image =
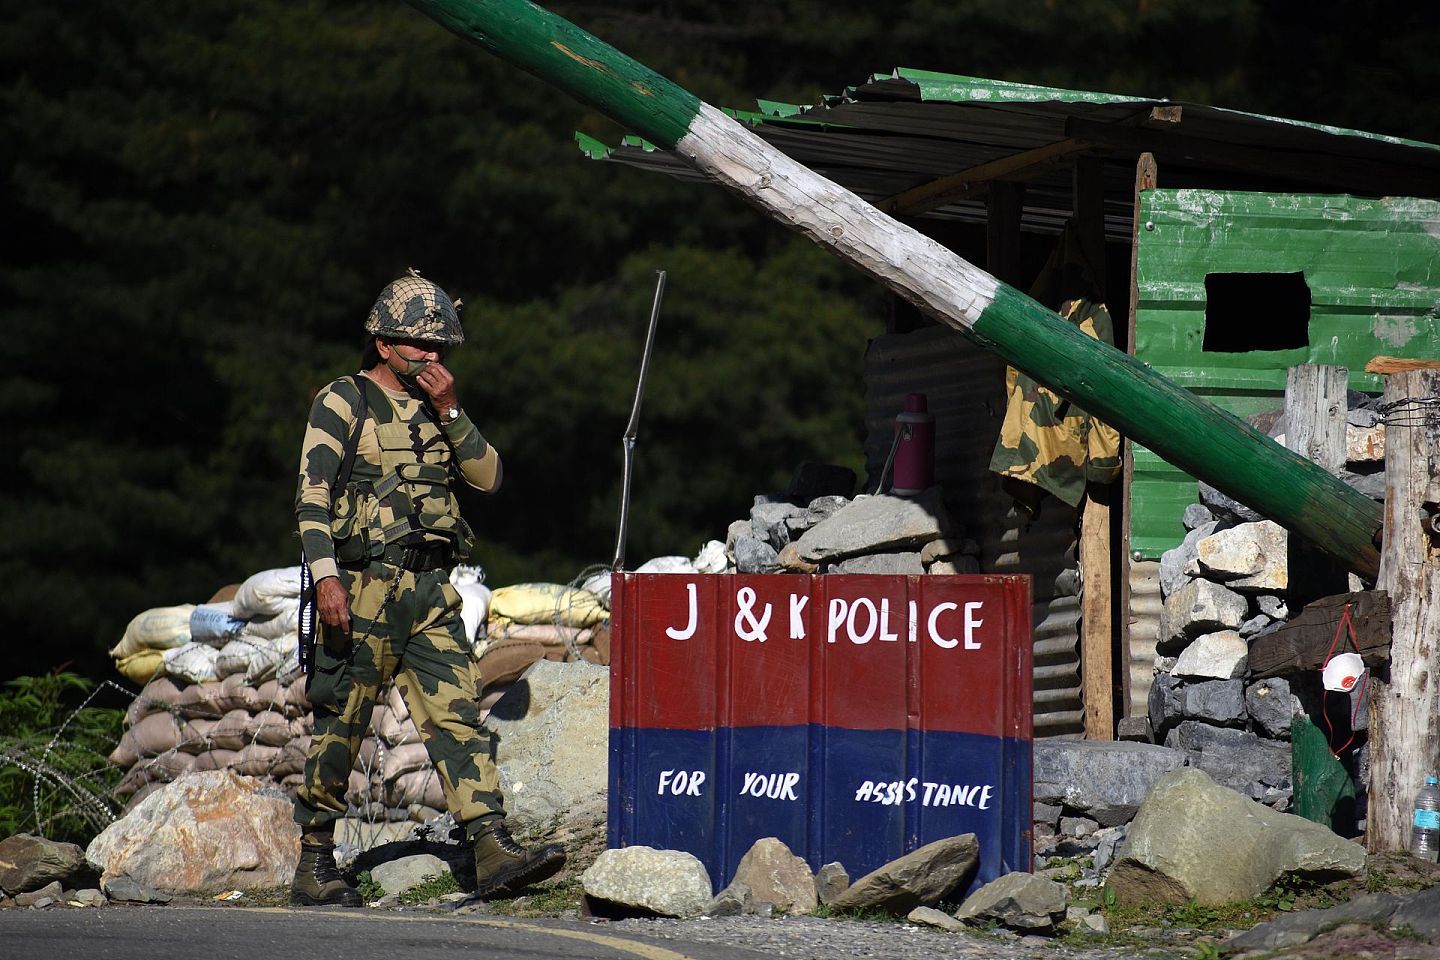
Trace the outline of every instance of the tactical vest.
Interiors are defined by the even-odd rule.
[[[403,422],[393,402],[385,395],[395,417],[388,423],[370,421],[380,450],[381,479],[352,481],[332,503],[332,529],[337,561],[350,562],[386,557],[389,547],[433,547],[449,543],[455,560],[467,559],[474,546],[473,532],[460,513],[458,502],[452,490],[452,451],[439,424],[426,415],[414,422]],[[365,417],[376,393],[385,394],[379,388],[367,394]]]

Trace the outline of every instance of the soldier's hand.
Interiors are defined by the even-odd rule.
[[[348,592],[337,577],[331,576],[319,580],[316,584],[316,602],[321,621],[326,625],[348,635],[350,631],[350,600]]]
[[[454,377],[439,360],[430,362],[418,377],[416,381],[425,392],[434,410],[443,417],[452,408],[459,409]]]

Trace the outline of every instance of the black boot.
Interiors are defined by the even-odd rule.
[[[345,882],[335,865],[333,840],[316,842],[306,842],[312,838],[309,834],[302,840],[300,857],[292,884],[290,897],[292,905],[333,905],[358,907],[363,905],[363,900],[358,891]]]
[[[512,837],[503,823],[497,822],[484,828],[475,838],[476,884],[475,897],[483,898],[508,894],[551,877],[563,867],[567,857],[560,845],[552,844],[534,849],[522,847]]]

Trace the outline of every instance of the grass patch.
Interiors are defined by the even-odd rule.
[[[406,906],[414,906],[424,904],[448,894],[461,892],[461,888],[452,873],[447,872],[437,876],[427,876],[417,885],[399,895],[399,904]]]
[[[895,922],[901,919],[889,912],[876,907],[868,907],[845,910],[838,910],[826,904],[821,904],[809,915],[822,919],[827,919],[868,922]]]
[[[384,896],[384,889],[373,877],[369,870],[360,872],[356,879],[356,888],[365,903],[370,903]]]
[[[498,899],[489,902],[490,912],[497,915],[525,918],[552,918],[570,915],[578,911],[583,890],[583,886],[578,875],[553,879],[530,888],[523,895],[508,899]]]

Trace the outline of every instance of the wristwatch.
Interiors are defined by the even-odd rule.
[[[447,423],[452,423],[458,419],[460,415],[460,410],[456,407],[451,406],[442,415],[443,420]]]

